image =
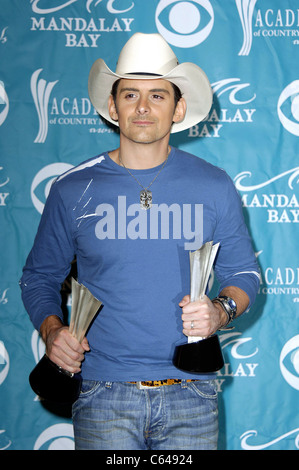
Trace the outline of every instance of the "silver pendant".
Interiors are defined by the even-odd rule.
[[[141,190],[140,193],[140,204],[142,209],[147,210],[151,208],[152,206],[152,192],[148,190]]]

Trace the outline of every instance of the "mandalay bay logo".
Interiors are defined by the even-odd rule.
[[[85,0],[85,10],[80,17],[76,16],[63,16],[62,9],[67,11],[70,5],[78,3],[77,8],[82,8],[83,1],[75,0],[60,0],[54,2],[56,6],[49,6],[49,2],[42,0],[31,0],[32,6],[32,11],[36,16],[31,17],[31,31],[35,32],[38,31],[47,34],[47,32],[60,33],[65,39],[65,47],[95,48],[99,46],[100,40],[103,34],[125,32],[131,32],[131,24],[135,18],[124,17],[119,15],[125,14],[134,8],[134,2],[130,0],[124,0],[121,2],[114,0],[109,0],[103,8],[102,0]],[[99,4],[102,15],[105,7],[107,16],[97,17],[97,8]],[[122,9],[118,6],[122,3]],[[87,16],[93,14],[92,18]],[[73,13],[73,9],[69,10]]]
[[[190,128],[188,132],[188,137],[193,138],[199,138],[206,137],[219,138],[224,126],[237,124],[238,125],[252,125],[256,109],[252,107],[252,103],[256,98],[256,94],[252,91],[250,83],[242,82],[240,78],[234,77],[219,80],[211,84],[213,91],[213,102],[212,107],[207,117],[200,123]]]
[[[267,223],[299,223],[299,203],[296,191],[298,192],[299,172],[299,167],[295,167],[273,177],[268,180],[253,184],[251,179],[252,175],[250,171],[244,171],[238,174],[234,179],[236,188],[241,194],[242,203],[244,207],[254,209],[266,214],[267,219]],[[284,182],[284,192],[271,192],[265,192],[265,188],[269,186],[273,188],[277,186],[279,182]]]

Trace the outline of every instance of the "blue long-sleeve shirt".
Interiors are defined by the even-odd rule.
[[[58,178],[52,187],[45,206],[35,241],[24,268],[21,283],[24,304],[37,330],[48,315],[57,315],[62,318],[60,291],[61,285],[67,276],[75,255],[77,260],[78,282],[84,284],[104,305],[87,335],[91,349],[82,365],[83,378],[112,381],[155,380],[169,378],[190,378],[190,374],[177,370],[172,363],[175,346],[187,342],[182,332],[181,310],[178,303],[190,290],[189,250],[194,251],[207,241],[221,242],[214,269],[220,285],[220,290],[227,286],[237,286],[247,293],[252,305],[259,286],[259,271],[249,235],[243,219],[241,201],[231,180],[225,172],[197,157],[173,148],[166,164],[158,175],[161,166],[145,170],[127,170],[111,160],[108,154],[104,153],[77,166]],[[151,210],[142,210],[139,202],[140,182],[146,189],[158,173],[157,178],[150,187],[153,197]]]

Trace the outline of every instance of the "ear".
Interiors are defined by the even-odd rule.
[[[186,112],[187,107],[186,102],[184,98],[181,98],[178,102],[176,106],[176,107],[173,118],[173,122],[176,123],[180,122],[184,119]]]
[[[108,106],[109,114],[112,120],[117,121],[118,121],[118,115],[116,106],[113,98],[111,94],[108,99]]]

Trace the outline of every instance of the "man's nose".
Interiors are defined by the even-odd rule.
[[[146,114],[148,113],[150,109],[149,104],[147,98],[141,96],[137,104],[136,108],[136,112],[141,115]]]

